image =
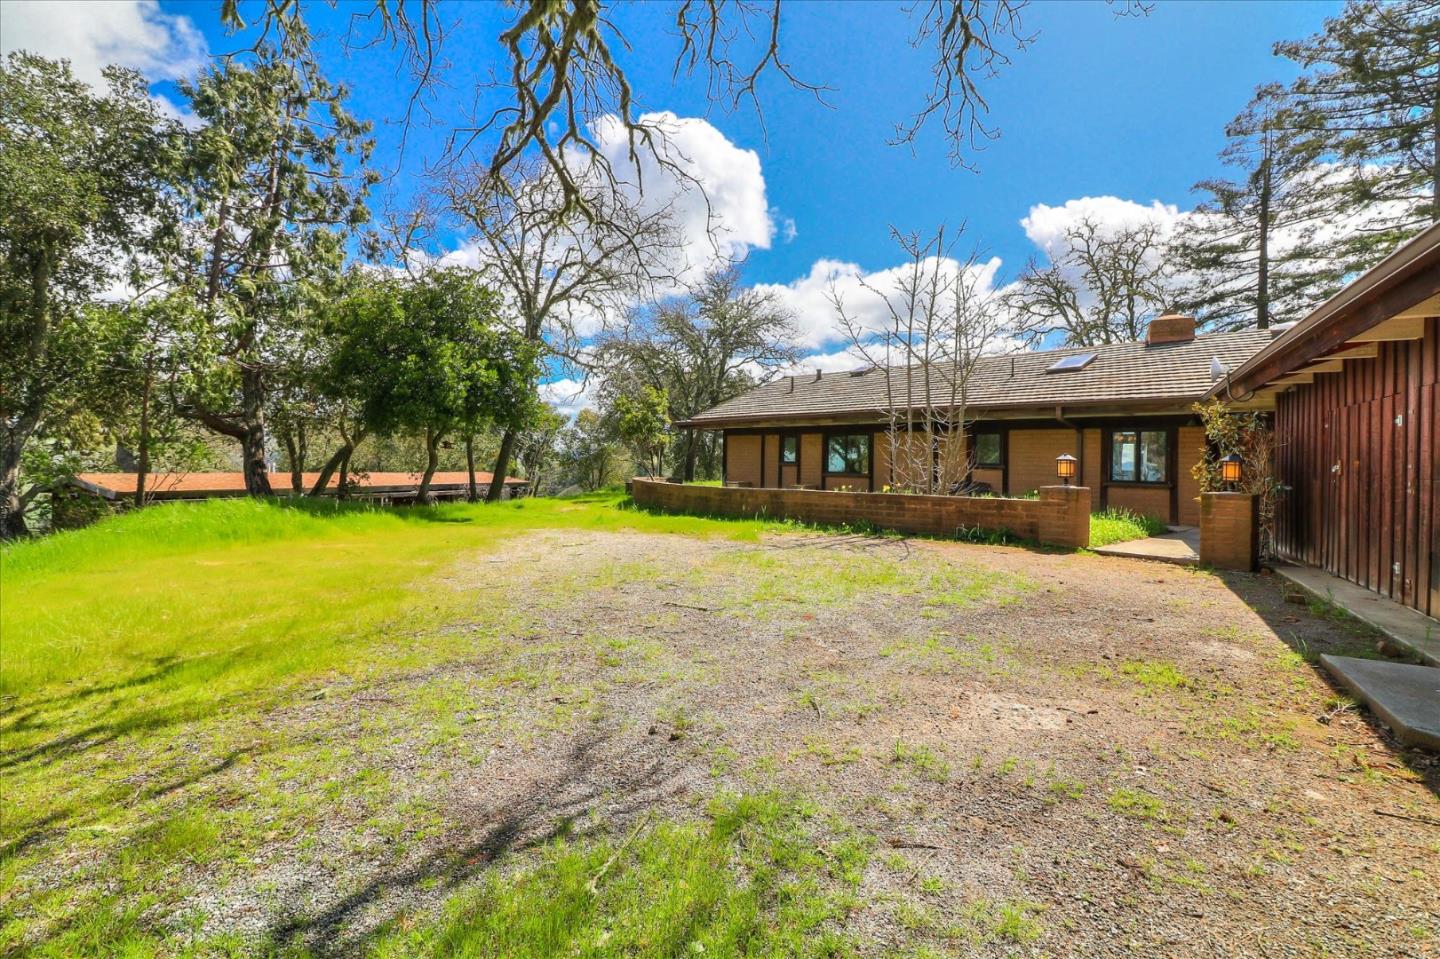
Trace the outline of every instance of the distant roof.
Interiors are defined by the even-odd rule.
[[[147,489],[157,495],[180,496],[186,495],[197,496],[236,494],[245,492],[244,474],[240,472],[191,472],[156,474],[147,478]],[[135,494],[138,473],[84,473],[74,476],[76,485],[110,497]],[[360,489],[375,491],[415,489],[422,478],[422,473],[392,472],[353,473],[349,474],[353,485]],[[435,472],[430,486],[437,490],[468,485],[468,473],[463,471]],[[272,488],[278,493],[288,493],[292,489],[290,473],[270,472],[268,477]],[[319,472],[307,472],[302,474],[306,490],[312,488],[319,478]],[[476,471],[477,485],[490,485],[492,473]],[[526,480],[508,477],[505,484],[527,484]],[[338,483],[338,474],[332,476],[326,489],[334,489]]]
[[[1199,335],[1190,341],[1150,344],[1135,342],[991,356],[980,359],[967,386],[967,404],[978,412],[1133,404],[1140,406],[1186,405],[1203,397],[1211,385],[1211,359],[1233,370],[1271,341],[1272,333],[1264,329]],[[893,406],[886,399],[886,370],[878,368],[863,372],[795,375],[767,383],[701,413],[681,425],[718,426],[792,418],[805,419],[875,413]],[[1047,370],[1066,357],[1093,353],[1095,358],[1078,369]],[[949,395],[944,376],[936,376],[930,388],[938,403]],[[918,391],[924,391],[922,368],[912,367],[911,385]],[[905,383],[905,367],[889,369],[891,386]]]

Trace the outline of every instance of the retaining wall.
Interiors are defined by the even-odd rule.
[[[963,530],[1003,531],[1043,544],[1082,549],[1089,544],[1090,490],[1084,487],[1042,487],[1038,499],[942,496],[812,490],[697,486],[636,478],[630,488],[638,505],[675,512],[707,514],[743,518],[766,517],[829,525],[868,523],[874,527],[918,534],[953,537]]]

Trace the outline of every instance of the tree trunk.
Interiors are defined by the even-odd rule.
[[[475,460],[474,453],[474,435],[467,435],[465,440],[468,483],[467,501],[473,503],[478,501],[478,492],[476,482]]]
[[[257,370],[245,370],[242,374],[243,423],[241,440],[243,469],[247,493],[252,496],[265,496],[272,495],[266,460],[266,441],[263,403],[264,391],[261,372]]]
[[[150,467],[150,428],[149,421],[152,378],[147,360],[146,374],[142,391],[138,449],[136,489],[134,497],[134,508],[139,509],[144,507],[146,495],[146,483]]]
[[[1270,262],[1269,251],[1270,229],[1270,210],[1272,198],[1272,168],[1270,156],[1266,155],[1262,161],[1258,240],[1258,274],[1256,304],[1257,329],[1267,329],[1270,324],[1269,308],[1270,300],[1269,282]]]
[[[337,488],[337,500],[344,500],[349,498],[349,466],[354,449],[354,445],[347,445],[341,458]]]
[[[486,502],[497,502],[502,498],[513,452],[517,437],[514,429],[507,429],[503,435],[492,476],[490,486],[486,496]]]
[[[696,430],[692,428],[687,431],[687,437],[683,476],[685,482],[693,482],[695,478],[696,463],[699,450]]]
[[[303,471],[299,465],[301,459],[296,438],[292,432],[287,430],[282,432],[282,440],[286,448],[287,464],[289,470],[292,490],[297,496],[303,492],[304,485],[303,478]]]
[[[430,485],[438,464],[438,447],[442,434],[427,428],[426,439],[427,464],[417,492],[417,502],[422,505],[433,505],[433,498],[430,493]]]
[[[323,464],[315,482],[311,487],[308,495],[312,497],[323,495],[327,488],[331,479],[344,460],[348,458],[353,448],[348,442],[338,448],[334,454]]]
[[[0,451],[0,539],[10,539],[23,538],[29,534],[24,515],[24,505],[20,499],[19,480],[18,476],[24,442],[29,434],[28,430],[21,434],[18,430],[7,433]]]

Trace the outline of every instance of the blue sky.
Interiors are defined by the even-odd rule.
[[[985,87],[1001,137],[973,156],[978,173],[954,167],[936,127],[911,149],[886,145],[894,124],[920,103],[927,84],[927,57],[909,44],[912,25],[897,4],[872,2],[795,2],[785,8],[785,55],[800,77],[829,86],[830,109],[772,77],[763,90],[765,131],[753,110],[726,111],[707,103],[700,79],[670,76],[675,42],[658,8],[621,10],[618,21],[633,49],[623,60],[643,108],[705,118],[737,146],[758,153],[777,233],[770,249],[753,250],[745,274],[753,281],[784,283],[804,274],[819,259],[833,257],[876,270],[895,262],[889,225],[913,229],[966,222],[968,239],[1002,260],[1011,272],[1036,250],[1019,223],[1032,207],[1094,195],[1193,206],[1192,184],[1221,170],[1215,156],[1223,144],[1223,126],[1245,103],[1257,83],[1291,78],[1294,66],[1270,53],[1274,41],[1314,33],[1339,2],[1180,3],[1160,1],[1147,16],[1119,17],[1104,3],[1038,3],[1026,11],[1025,26],[1036,40]],[[435,107],[457,117],[473,95],[473,80],[502,65],[494,39],[505,22],[502,8],[462,1],[444,14],[462,22],[449,41],[450,92]],[[401,112],[407,86],[382,52],[341,55],[334,42],[324,45],[329,73],[353,86],[355,112],[378,120]],[[163,0],[163,11],[193,20],[215,52],[235,44],[220,27],[216,2]],[[412,171],[442,146],[442,129],[414,133],[406,167]],[[342,3],[334,13],[314,2],[311,12],[321,30],[338,37],[355,6]],[[794,221],[795,238],[784,240],[785,220]],[[393,133],[381,127],[382,147],[394,144]]]
[[[663,110],[709,123],[696,125],[724,185],[735,193],[727,212],[745,221],[746,280],[776,286],[807,317],[821,310],[814,285],[803,290],[805,276],[836,261],[864,274],[894,266],[900,259],[888,234],[891,224],[908,230],[966,223],[964,243],[999,259],[997,283],[1011,277],[1078,212],[1113,218],[1194,206],[1193,183],[1223,171],[1217,158],[1225,127],[1259,83],[1293,77],[1294,66],[1270,54],[1274,41],[1315,33],[1340,2],[1182,3],[1159,1],[1147,16],[1118,17],[1105,3],[1035,3],[1024,16],[1034,41],[984,87],[1000,137],[970,156],[979,172],[953,167],[937,125],[909,149],[886,145],[894,125],[918,107],[928,85],[928,56],[908,44],[913,27],[899,4],[792,2],[785,9],[783,52],[798,76],[828,86],[829,108],[772,76],[762,88],[765,128],[750,107],[730,112],[706,101],[703,80],[670,74],[677,43],[664,19],[665,5],[618,7],[616,17],[632,48],[621,56],[643,110]],[[91,63],[108,58],[131,62],[159,81],[193,70],[203,56],[242,45],[220,28],[218,0],[120,0],[92,7],[0,1],[0,41]],[[457,1],[441,8],[446,20],[460,22],[447,43],[447,89],[433,104],[439,125],[413,130],[398,185],[408,189],[475,98],[475,80],[503,67],[496,38],[510,16],[505,6]],[[308,4],[328,74],[353,88],[353,112],[377,121],[380,163],[395,163],[396,127],[410,87],[386,50],[344,53],[336,39],[365,4]],[[809,344],[818,354],[836,346],[824,323],[816,319]]]

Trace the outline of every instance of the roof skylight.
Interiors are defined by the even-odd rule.
[[[1095,359],[1097,354],[1093,352],[1087,352],[1063,357],[1047,367],[1047,372],[1063,372],[1083,369]]]

